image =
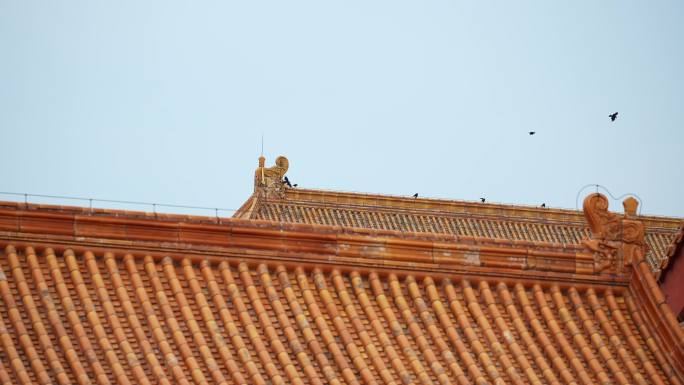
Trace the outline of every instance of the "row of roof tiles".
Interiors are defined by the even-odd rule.
[[[538,218],[506,218],[468,215],[440,214],[412,211],[389,211],[370,208],[323,206],[305,202],[273,201],[262,201],[254,211],[250,214],[250,218],[281,222],[332,225],[337,226],[399,231],[413,233],[451,234],[459,236],[481,237],[485,238],[566,244],[578,244],[590,235],[585,222],[578,223],[549,221],[545,221]],[[667,259],[667,248],[678,229],[673,224],[673,228],[647,228],[645,240],[650,249],[646,258],[653,271],[658,271]]]
[[[642,313],[629,290],[562,289],[554,285],[510,285],[494,281],[417,279],[412,275],[380,275],[376,273],[306,270],[274,264],[249,265],[238,259],[214,263],[143,256],[65,252],[58,256],[49,248],[38,254],[30,247],[16,251],[11,245],[0,258],[0,383],[161,384],[253,383],[258,384],[450,384],[630,383],[682,384],[649,328],[644,325]]]

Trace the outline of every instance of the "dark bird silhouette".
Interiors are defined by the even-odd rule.
[[[547,207],[546,206],[545,203],[542,203],[541,206],[543,208]]]
[[[284,181],[283,181],[288,187],[292,187],[292,185],[287,176],[285,176],[284,179]]]
[[[529,135],[533,135],[537,132],[534,131],[531,131],[530,130]]]
[[[418,193],[415,193],[413,196],[413,198],[417,198],[418,197]]]
[[[618,112],[616,112],[614,113],[609,115],[609,116],[611,120],[611,121],[615,121],[618,115]]]
[[[481,203],[485,203],[486,199],[485,201],[485,198],[481,197],[481,199],[480,197]]]
[[[299,184],[293,184],[292,186],[296,188],[298,185]]]

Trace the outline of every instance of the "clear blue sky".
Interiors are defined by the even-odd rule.
[[[680,1],[227,1],[205,2],[136,1],[0,1],[0,190],[236,208],[250,195],[263,131],[268,166],[281,153],[290,159],[289,179],[303,187],[474,200],[482,196],[494,202],[574,208],[577,191],[588,183],[601,183],[617,195],[634,191],[644,202],[643,213],[684,217],[684,116],[684,2]],[[619,110],[618,120],[611,124],[607,115]],[[622,211],[618,201],[610,207]]]

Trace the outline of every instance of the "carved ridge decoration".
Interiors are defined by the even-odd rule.
[[[283,156],[276,157],[275,165],[271,167],[265,167],[265,159],[262,155],[259,159],[259,165],[255,172],[255,179],[254,181],[255,191],[259,197],[284,199],[286,186],[282,179],[289,168],[289,162],[287,158]]]
[[[638,203],[635,198],[629,197],[623,201],[625,215],[608,212],[608,199],[600,193],[595,193],[586,197],[583,203],[583,210],[591,232],[591,237],[582,240],[582,244],[592,252],[594,257],[594,273],[604,273],[622,274],[626,268],[637,262],[645,257],[648,247],[645,242],[645,227],[636,215]]]

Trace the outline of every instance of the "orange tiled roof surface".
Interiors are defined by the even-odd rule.
[[[684,384],[684,339],[645,262],[636,260],[623,271],[614,266],[606,270],[581,246],[494,240],[406,234],[249,220],[163,215],[0,203],[0,349],[0,384],[113,384],[411,384],[524,384],[559,383]]]
[[[581,211],[506,205],[430,199],[421,199],[303,189],[286,189],[279,195],[260,196],[256,194],[236,213],[236,217],[295,223],[318,224],[420,233],[439,233],[490,238],[576,244],[589,235],[589,231]],[[650,249],[647,255],[647,261],[655,274],[667,264],[667,249],[676,233],[682,219],[662,217],[641,217],[646,225],[646,241]]]
[[[249,264],[237,258],[220,261],[162,258],[141,255],[43,250],[8,246],[0,259],[0,296],[3,310],[0,319],[0,380],[3,384],[34,383],[97,383],[101,384],[160,383],[348,384],[545,383],[680,383],[643,319],[633,295],[623,288],[566,287],[469,278],[437,279],[406,274],[383,274],[354,270],[346,271],[296,268],[278,263]]]

